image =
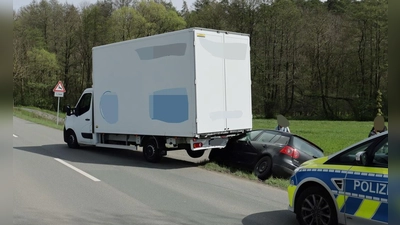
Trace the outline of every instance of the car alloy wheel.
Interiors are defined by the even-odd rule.
[[[329,194],[322,188],[317,186],[313,186],[308,188],[301,193],[297,201],[296,206],[296,212],[298,221],[302,225],[337,225],[337,216],[334,204]]]
[[[266,169],[268,165],[269,164],[265,161],[264,161],[257,167],[259,168],[257,168],[259,173],[263,173]]]
[[[264,156],[257,162],[254,169],[254,173],[260,180],[264,180],[268,179],[271,175],[272,171],[272,161],[271,157],[267,156]]]
[[[312,225],[317,224],[326,225],[329,223],[331,215],[329,206],[326,200],[321,196],[317,194],[313,194],[313,195],[308,196],[305,200],[302,205],[302,214],[303,218],[308,225]]]

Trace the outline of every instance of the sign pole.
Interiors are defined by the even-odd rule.
[[[54,94],[54,96],[58,98],[57,115],[57,126],[59,123],[59,109],[60,101],[60,97],[64,97],[64,94],[66,91],[61,81],[59,81],[56,85],[53,90]]]
[[[57,126],[59,123],[59,109],[60,101],[60,97],[58,97],[58,101],[57,114]]]

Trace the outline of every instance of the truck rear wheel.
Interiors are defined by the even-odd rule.
[[[161,155],[160,149],[159,149],[156,141],[154,138],[147,140],[143,148],[143,155],[145,159],[149,162],[155,163],[160,161],[162,156]]]
[[[206,150],[202,150],[194,151],[190,149],[186,149],[188,155],[193,158],[199,158],[203,156],[205,151]]]

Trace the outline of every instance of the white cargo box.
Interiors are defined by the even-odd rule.
[[[96,133],[106,133],[190,137],[213,133],[226,133],[238,130],[247,130],[252,128],[251,84],[250,67],[250,44],[248,35],[235,33],[196,28],[182,30],[93,48],[93,78],[94,100],[94,128]]]

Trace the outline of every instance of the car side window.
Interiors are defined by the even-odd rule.
[[[78,112],[77,116],[81,115],[85,113],[90,109],[91,99],[91,93],[87,93],[83,95],[78,104],[76,108],[77,114]]]
[[[286,145],[289,143],[290,139],[290,137],[278,134],[269,142],[276,143]]]
[[[294,136],[293,137],[293,147],[311,156],[320,157],[324,156],[323,155],[323,154],[319,149],[315,147],[311,144],[298,137]]]
[[[376,148],[371,158],[372,158],[371,166],[376,167],[383,167],[387,168],[388,166],[388,137],[386,137]]]
[[[257,130],[255,131],[251,131],[247,133],[246,134],[245,136],[239,139],[239,141],[251,141],[255,139],[262,131],[261,130]]]
[[[266,143],[270,143],[272,139],[277,135],[272,133],[266,132],[262,133],[257,139],[257,141]]]

